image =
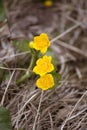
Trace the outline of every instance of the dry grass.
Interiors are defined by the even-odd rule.
[[[87,1],[85,0],[70,0],[72,1],[64,0],[56,2],[53,7],[49,8],[43,8],[41,4],[33,2],[32,3],[26,0],[26,3],[24,0],[20,1],[15,0],[8,8],[8,4],[9,3],[5,2],[5,6],[7,7],[8,11],[7,15],[8,17],[8,23],[4,23],[4,25],[0,27],[0,34],[2,34],[2,37],[0,37],[1,44],[0,47],[0,71],[2,76],[6,75],[2,81],[0,87],[0,99],[1,103],[9,109],[11,113],[13,128],[19,130],[19,128],[23,128],[25,130],[83,130],[87,130]],[[12,44],[12,39],[25,38],[32,39],[34,35],[37,35],[42,32],[47,32],[52,40],[51,41],[51,48],[55,55],[58,60],[58,64],[57,65],[59,74],[61,72],[62,77],[60,82],[56,89],[52,91],[53,90],[44,91],[42,94],[41,90],[37,89],[35,85],[35,79],[30,79],[26,84],[22,84],[18,86],[15,84],[15,80],[20,76],[22,72],[25,72],[27,67],[21,65],[18,61],[27,63],[29,59],[28,52],[24,52],[22,53],[15,49]],[[21,13],[22,9],[24,11]]]

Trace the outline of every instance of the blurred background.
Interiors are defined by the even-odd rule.
[[[44,93],[40,114],[37,124],[37,130],[87,130],[87,92],[86,94],[87,88],[87,0],[0,0],[0,101],[2,97],[10,76],[13,70],[15,70],[15,74],[11,83],[11,86],[8,91],[6,95],[6,99],[4,105],[10,110],[12,121],[13,128],[19,130],[21,128],[24,130],[31,130],[34,122],[34,118],[36,114],[37,107],[39,103],[40,97],[40,90],[37,90],[35,84],[34,79],[31,80],[18,86],[15,83],[16,79],[20,77],[26,70],[28,66],[30,59],[31,55],[27,53],[28,49],[27,42],[31,41],[34,36],[38,35],[43,32],[47,33],[51,42],[51,45],[49,53],[53,56],[56,61],[57,70],[61,75],[61,80],[58,85],[54,91],[49,91],[49,90]],[[21,108],[34,94],[34,96],[30,102],[26,104],[26,105],[22,112],[20,117],[18,118],[19,115],[17,115]],[[72,113],[66,122],[63,129],[63,124],[67,118],[71,111]]]

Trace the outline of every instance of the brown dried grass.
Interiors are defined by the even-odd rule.
[[[9,31],[5,31],[5,37],[3,32],[3,36],[1,38],[0,58],[1,70],[6,70],[5,73],[11,75],[4,80],[3,80],[0,86],[0,96],[1,104],[5,106],[10,110],[12,119],[13,128],[19,130],[19,128],[23,128],[25,130],[31,130],[35,125],[35,130],[87,130],[87,50],[87,0],[71,0],[59,1],[55,3],[53,7],[49,8],[43,8],[41,4],[33,2],[27,1],[19,1],[15,0],[8,8],[8,3],[5,3],[5,5],[8,9],[8,15]],[[19,76],[22,71],[26,71],[26,68],[21,68],[18,64],[19,61],[24,60],[24,62],[29,61],[28,52],[21,53],[12,46],[12,39],[21,38],[27,38],[32,39],[34,35],[37,35],[42,32],[47,32],[52,40],[51,41],[51,48],[55,55],[58,60],[58,72],[61,73],[62,77],[60,82],[56,89],[52,91],[53,90],[44,91],[44,92],[41,98],[41,90],[37,89],[36,88],[34,79],[29,80],[26,84],[22,84],[18,87],[15,83],[15,81]],[[3,63],[8,67],[2,67]],[[5,24],[7,30],[8,24]],[[8,41],[8,34],[10,38]],[[53,37],[58,36],[55,38]]]

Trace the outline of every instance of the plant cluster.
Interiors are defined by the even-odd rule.
[[[35,36],[33,41],[30,41],[28,44],[28,48],[30,49],[31,55],[31,60],[28,68],[26,73],[19,79],[18,79],[17,83],[21,83],[23,81],[27,81],[25,80],[31,77],[31,74],[35,73],[35,74],[39,76],[39,77],[36,82],[36,85],[37,87],[43,89],[41,90],[46,90],[50,89],[54,87],[56,87],[56,85],[57,85],[60,78],[60,75],[57,73],[56,72],[55,66],[52,61],[53,59],[51,55],[47,55],[48,49],[49,48],[51,44],[47,34],[46,33],[42,33],[38,36]],[[32,72],[34,73],[31,73]]]
[[[34,37],[34,41],[31,41],[29,44],[29,46],[30,48],[35,50],[37,54],[39,52],[43,54],[41,58],[40,56],[40,58],[36,60],[36,64],[33,69],[33,72],[40,76],[37,80],[36,83],[36,85],[37,87],[43,89],[41,90],[46,90],[53,87],[55,83],[54,78],[52,73],[55,68],[53,64],[52,63],[52,56],[49,56],[45,54],[47,52],[49,45],[50,47],[50,42],[47,34],[45,33],[41,33],[40,36],[36,36]]]

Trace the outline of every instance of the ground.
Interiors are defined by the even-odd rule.
[[[87,130],[87,1],[85,0],[60,0],[53,2],[53,6],[49,7],[45,7],[42,3],[36,1],[22,0],[21,1],[15,0],[12,3],[10,0],[3,2],[7,13],[5,21],[0,23],[0,100],[3,105],[10,111],[13,128],[14,129],[20,130],[21,127],[24,130],[32,130],[35,124],[35,130]],[[41,97],[41,90],[36,88],[35,82],[34,78],[29,79],[26,83],[22,83],[18,85],[14,82],[27,70],[28,62],[31,56],[28,52],[21,52],[14,47],[13,43],[14,39],[18,40],[19,39],[26,39],[31,41],[35,35],[38,35],[43,32],[45,32],[48,34],[51,41],[51,50],[55,56],[58,61],[56,66],[57,68],[57,72],[61,74],[61,79],[59,83],[56,88],[57,89],[44,91]],[[40,108],[38,117],[35,123],[35,118],[37,114],[37,109],[40,104]],[[2,98],[4,94],[7,88],[6,94],[3,102]]]

